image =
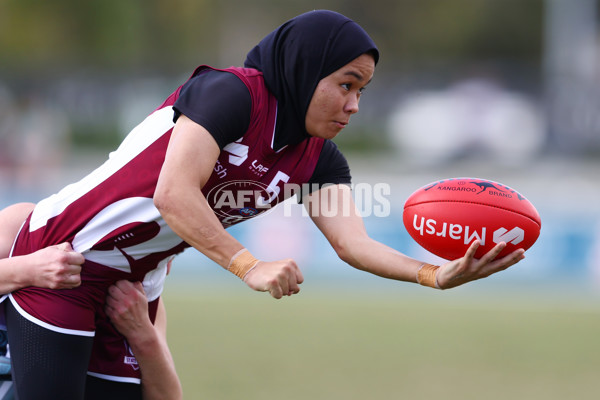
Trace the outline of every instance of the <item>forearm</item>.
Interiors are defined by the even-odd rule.
[[[0,294],[6,294],[24,287],[31,286],[32,282],[29,277],[33,276],[33,272],[30,273],[32,265],[31,266],[30,257],[25,256],[21,257],[17,257],[1,259],[0,262]]]
[[[409,282],[416,282],[416,277],[417,271],[423,262],[416,260],[405,255],[396,250],[368,237],[354,240],[344,245],[338,247],[338,254],[340,258],[352,266],[356,268],[385,278]]]
[[[141,371],[143,396],[144,400],[180,399],[183,398],[181,385],[176,372],[174,362],[165,339],[157,329],[153,328],[146,331],[144,337],[137,336],[132,338],[129,343],[136,358]]]
[[[182,390],[166,340],[166,313],[163,303],[159,298],[156,319],[157,325],[153,325],[149,317],[147,299],[141,282],[133,282],[122,280],[109,287],[105,307],[106,313],[115,327],[127,340],[138,363],[141,373],[141,382],[144,399],[182,399]]]
[[[187,243],[226,269],[231,257],[243,247],[239,242],[224,229],[212,210],[200,189],[187,186],[178,188],[174,187],[162,192],[160,196],[155,196],[155,203],[162,216],[173,231]]]
[[[444,263],[440,266],[430,265],[411,258],[389,247],[370,238],[365,229],[364,224],[354,204],[350,189],[344,185],[333,185],[321,189],[306,196],[304,203],[313,221],[325,236],[341,259],[357,268],[385,278],[418,283],[422,285],[442,289],[452,288],[474,280],[483,278],[512,266],[524,258],[524,250],[518,250],[497,260],[496,258],[507,244],[502,241],[480,259],[474,257],[480,241],[474,241],[469,247],[464,257]],[[323,201],[327,201],[341,211],[330,217],[320,213],[316,207]],[[356,210],[348,214],[341,210]]]
[[[313,221],[325,236],[340,258],[355,268],[386,278],[409,282],[416,282],[417,271],[423,262],[413,259],[369,237],[359,212],[354,203],[350,187],[344,185],[333,185],[325,187],[306,196],[303,201]],[[325,203],[331,209],[340,210],[332,216],[319,212]]]
[[[410,258],[372,239],[353,240],[348,247],[348,252],[339,251],[340,257],[354,267],[382,277],[409,282],[415,282],[425,286],[433,287],[439,289],[449,289],[477,279],[481,279],[512,266],[524,258],[524,250],[518,250],[499,259],[495,259],[504,247],[506,243],[500,243],[478,260],[473,258],[479,245],[478,240],[471,244],[464,257],[444,263],[440,266],[431,265]]]
[[[30,278],[34,272],[31,268],[31,257],[22,257],[8,258],[13,244],[20,227],[35,205],[29,203],[20,203],[8,207],[0,211],[0,294],[5,294],[33,284]]]
[[[25,287],[32,286],[54,289],[69,289],[81,285],[81,266],[85,260],[82,254],[74,252],[68,243],[61,244],[47,247],[27,255],[3,259],[0,259],[0,293],[8,293]]]

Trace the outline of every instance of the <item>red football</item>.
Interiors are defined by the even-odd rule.
[[[478,259],[500,242],[506,242],[507,246],[498,256],[502,256],[520,248],[527,250],[533,245],[539,236],[541,227],[541,219],[535,207],[524,197],[515,190],[503,184],[483,179],[471,178],[453,178],[433,182],[415,191],[407,200],[404,207],[403,220],[405,226],[412,238],[424,248],[432,253],[449,260],[462,257],[473,240],[478,240],[482,243],[475,256]]]

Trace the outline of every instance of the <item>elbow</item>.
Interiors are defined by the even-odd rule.
[[[157,189],[153,196],[153,203],[155,207],[163,218],[168,222],[169,217],[173,214],[174,210],[174,199],[175,197],[171,190],[159,190]]]
[[[358,236],[349,238],[332,243],[332,245],[337,255],[342,261],[359,270],[366,271],[368,270],[367,265],[369,257],[372,241],[368,236]]]
[[[347,247],[343,245],[339,244],[337,244],[333,246],[336,253],[339,259],[345,262],[350,264],[351,257],[351,253]]]
[[[351,241],[340,241],[335,243],[331,243],[338,257],[344,262],[353,266],[357,265],[354,249],[355,247]]]
[[[167,213],[170,208],[172,208],[172,203],[173,205],[172,199],[175,197],[172,190],[168,187],[164,185],[159,184],[156,189],[153,196],[153,201],[154,205],[161,214]]]

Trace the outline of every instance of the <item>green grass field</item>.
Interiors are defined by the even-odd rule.
[[[263,294],[251,292],[240,284],[239,290],[193,292],[182,285],[169,285],[164,297],[169,317],[169,341],[183,385],[186,399],[311,399],[484,399],[488,400],[527,399],[598,399],[600,384],[600,305],[580,303],[566,304],[557,300],[535,300],[535,296],[521,297],[503,294],[463,296],[448,292],[409,289],[407,294],[383,295],[368,291],[339,290],[329,295],[321,289],[304,288],[300,295],[276,301]]]

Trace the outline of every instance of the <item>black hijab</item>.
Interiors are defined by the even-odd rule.
[[[278,112],[274,148],[279,149],[285,145],[298,143],[309,136],[305,128],[305,116],[314,91],[319,81],[364,53],[372,54],[377,64],[379,54],[376,45],[364,30],[352,20],[336,12],[324,10],[308,12],[291,19],[269,34],[248,53],[244,67],[257,69],[263,73],[267,88],[274,94],[278,101]]]

